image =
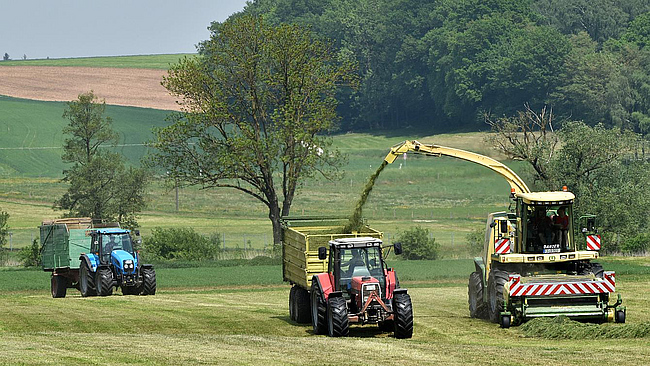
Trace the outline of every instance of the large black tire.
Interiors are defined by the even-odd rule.
[[[341,297],[332,297],[328,300],[327,309],[327,315],[328,335],[331,337],[339,337],[348,336],[349,332],[349,324],[347,304],[345,298]]]
[[[311,318],[313,330],[313,334],[325,334],[327,330],[326,313],[326,305],[324,301],[324,298],[317,280],[315,277],[312,281],[311,292]]]
[[[297,317],[296,314],[297,313],[296,304],[295,294],[296,290],[296,286],[292,286],[290,290],[289,297],[289,308],[290,320],[295,322]]]
[[[143,268],[141,271],[143,278],[142,288],[141,295],[155,295],[156,291],[156,279],[155,270],[152,268]]]
[[[97,270],[96,284],[97,288],[97,294],[100,296],[108,296],[112,295],[113,291],[113,276],[112,271],[108,268],[101,268]]]
[[[95,284],[95,279],[94,275],[90,270],[86,262],[82,261],[80,268],[79,287],[82,297],[94,296],[97,295]]]
[[[616,310],[615,313],[615,322],[618,323],[625,323],[626,315],[626,311],[624,310]]]
[[[501,317],[500,313],[504,310],[504,296],[503,292],[505,283],[507,283],[509,279],[508,273],[497,269],[491,269],[488,281],[488,314],[491,321],[495,323],[500,323]]]
[[[394,324],[394,337],[400,339],[411,338],[413,333],[413,312],[411,298],[407,293],[399,293],[394,295],[393,300]]]
[[[604,276],[604,270],[601,264],[599,263],[591,263],[591,272],[598,278],[603,278]]]
[[[66,296],[67,284],[67,280],[65,277],[53,274],[51,278],[51,292],[53,298],[63,298]]]
[[[308,291],[300,287],[296,286],[295,295],[295,305],[296,317],[295,322],[302,324],[308,324],[311,320],[310,296]]]
[[[483,300],[483,291],[482,276],[480,272],[474,272],[469,275],[468,292],[468,300],[470,315],[473,318],[477,318],[482,319],[486,318],[487,314],[487,307]]]

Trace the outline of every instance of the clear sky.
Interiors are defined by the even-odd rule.
[[[212,21],[223,21],[232,14],[244,8],[246,0],[0,0],[0,55],[9,54],[12,59],[19,59],[26,55],[28,59],[126,55],[173,53],[190,53],[196,51],[195,45],[209,37],[208,27]]]

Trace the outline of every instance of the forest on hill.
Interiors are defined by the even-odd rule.
[[[364,0],[254,0],[240,14],[260,15],[272,23],[295,23],[309,26],[315,33],[332,41],[341,58],[354,59],[358,64],[359,87],[339,92],[341,129],[370,131],[412,127],[440,130],[464,130],[487,129],[486,114],[494,118],[514,115],[528,104],[531,109],[552,108],[556,121],[581,120],[590,125],[602,123],[607,127],[619,127],[645,134],[650,131],[650,50],[646,46],[650,40],[650,1],[644,0]]]

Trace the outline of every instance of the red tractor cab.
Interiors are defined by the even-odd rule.
[[[348,336],[350,323],[362,324],[378,324],[382,330],[394,332],[396,338],[408,338],[412,337],[413,317],[411,300],[406,289],[401,289],[394,270],[385,264],[382,253],[382,240],[369,237],[361,237],[330,240],[329,247],[328,272],[315,275],[312,280],[311,297],[313,333],[320,334],[327,332],[330,336]],[[323,260],[328,258],[328,250],[324,247],[319,247],[319,259]],[[401,244],[394,244],[396,254],[401,254]]]

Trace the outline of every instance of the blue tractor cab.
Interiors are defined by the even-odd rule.
[[[90,253],[80,255],[81,262],[79,284],[82,296],[91,296],[95,295],[106,296],[111,295],[114,287],[120,287],[124,295],[155,295],[156,285],[155,272],[152,265],[140,264],[137,251],[135,252],[130,230],[112,227],[113,228],[101,228],[89,229],[85,234],[91,237]]]

